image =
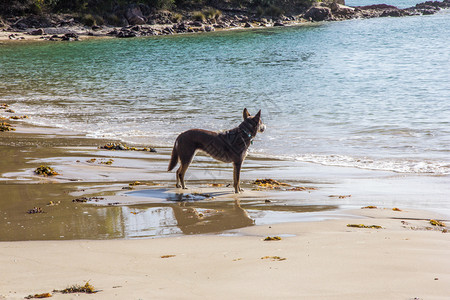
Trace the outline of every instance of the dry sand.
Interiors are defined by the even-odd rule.
[[[137,240],[0,242],[0,264],[2,268],[0,275],[0,299],[21,299],[30,294],[50,292],[54,289],[63,289],[70,285],[89,282],[100,291],[96,294],[64,295],[56,293],[52,298],[59,299],[291,299],[450,299],[450,235],[436,229],[426,230],[430,225],[425,219],[432,217],[424,212],[394,212],[384,209],[373,210],[356,212],[368,215],[372,218],[303,223],[289,223],[276,225],[251,227],[234,231],[228,235],[206,235]],[[363,223],[367,225],[380,225],[384,229],[369,229],[347,228],[348,223]],[[281,241],[262,241],[267,236],[282,236]],[[161,258],[166,255],[174,255],[167,258]],[[408,224],[400,222],[407,219]]]

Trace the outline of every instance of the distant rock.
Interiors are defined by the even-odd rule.
[[[45,31],[41,28],[34,30],[29,33],[32,35],[44,35],[45,33]]]
[[[146,24],[147,20],[143,15],[141,10],[139,6],[137,5],[131,5],[126,11],[125,16],[127,20],[130,25],[139,25]]]
[[[117,33],[116,37],[121,38],[130,38],[135,37],[138,35],[135,32],[128,29],[123,29]]]
[[[304,18],[308,20],[309,19],[313,21],[324,21],[332,19],[333,15],[331,9],[328,7],[317,6],[313,6],[308,9],[304,15]]]
[[[336,2],[333,2],[330,6],[331,9],[333,14],[336,14],[351,15],[355,13],[355,8],[343,5]]]

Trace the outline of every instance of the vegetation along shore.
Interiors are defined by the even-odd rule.
[[[424,2],[409,8],[401,9],[394,6],[383,4],[354,7],[346,6],[344,0],[316,2],[309,0],[270,1],[262,0],[238,0],[224,1],[202,0],[168,0],[120,1],[102,0],[98,1],[86,0],[67,1],[55,0],[16,0],[0,2],[0,40],[25,40],[32,39],[58,41],[68,41],[79,40],[80,36],[107,36],[123,38],[183,33],[204,32],[230,29],[295,25],[309,22],[332,21],[361,18],[388,17],[395,17],[425,14],[433,14],[442,9],[450,8],[450,0]]]

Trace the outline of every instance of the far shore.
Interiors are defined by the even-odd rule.
[[[5,25],[0,31],[0,43],[28,41],[76,41],[95,38],[126,38],[180,34],[201,33],[215,31],[222,31],[277,27],[308,25],[323,22],[384,17],[401,17],[419,15],[429,15],[450,7],[448,0],[441,1],[419,3],[413,7],[401,9],[391,5],[379,4],[364,6],[352,7],[337,3],[343,1],[316,3],[300,14],[256,17],[254,13],[244,10],[235,11],[231,10],[224,13],[214,19],[205,19],[201,21],[193,19],[189,12],[179,21],[170,22],[171,12],[161,12],[158,16],[162,19],[147,20],[140,11],[126,22],[126,26],[101,25],[87,26],[77,21],[70,15],[59,15],[39,16],[44,19],[58,19],[58,22],[52,21],[54,25],[50,27],[36,25],[36,16],[32,15],[24,17],[8,17],[11,21],[9,25]],[[138,23],[134,20],[143,20]],[[129,10],[135,12],[136,8]]]

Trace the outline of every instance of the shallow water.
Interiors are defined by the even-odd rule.
[[[268,130],[257,138],[251,150],[254,155],[312,162],[328,165],[345,166],[410,173],[450,174],[450,75],[450,55],[448,47],[450,12],[444,11],[436,15],[348,21],[316,24],[289,28],[275,28],[193,35],[184,35],[126,40],[99,40],[74,43],[44,43],[21,46],[0,45],[0,100],[10,102],[18,113],[30,115],[29,122],[66,128],[83,132],[93,137],[119,138],[127,142],[169,147],[180,132],[195,127],[216,130],[230,129],[240,123],[243,106],[254,113],[260,108]]]

